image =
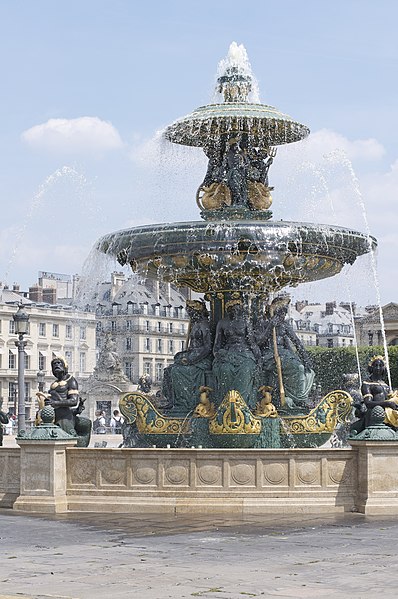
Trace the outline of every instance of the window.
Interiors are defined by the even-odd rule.
[[[346,340],[344,337],[342,340],[342,346],[345,346],[346,344]]]
[[[158,353],[162,353],[162,339],[157,339],[157,343],[156,348],[157,346],[157,351]]]
[[[185,325],[186,324],[182,323],[180,325],[180,332],[181,334],[185,334],[186,332]]]
[[[132,331],[132,322],[131,320],[127,320],[126,323],[126,330],[128,331]]]
[[[101,321],[97,321],[96,324],[96,332],[98,332],[98,333],[102,331],[102,325]]]
[[[38,366],[39,370],[45,371],[46,369],[46,358],[39,350],[38,357]]]
[[[86,340],[86,328],[85,326],[81,326],[80,329],[80,340]]]
[[[15,322],[14,320],[10,320],[9,323],[9,333],[11,334],[15,334]]]
[[[132,382],[133,378],[133,363],[131,362],[125,362],[125,374]]]
[[[16,404],[17,398],[17,382],[9,382],[9,400],[13,401],[14,403],[15,404]]]
[[[117,322],[113,320],[111,322],[111,330],[112,332],[116,332],[117,330]]]
[[[30,368],[30,357],[25,351],[24,354],[24,366],[25,370],[31,369]]]
[[[173,331],[173,323],[169,323],[169,332],[172,333]]]
[[[67,324],[65,328],[65,335],[66,339],[72,339],[72,325],[68,324]],[[97,331],[98,329],[98,324],[101,325],[101,323],[97,323]]]
[[[148,321],[145,322],[145,327],[146,331],[150,331],[150,322]]]
[[[162,328],[161,324],[163,324],[159,321],[157,324],[157,328],[158,332],[161,332]]]
[[[132,339],[131,337],[127,337],[126,340],[126,350],[131,351],[132,349]]]
[[[82,352],[81,352],[79,357],[80,367],[80,372],[85,372],[86,370],[86,353]]]
[[[25,382],[24,385],[25,397],[25,401],[31,399],[30,387],[30,383],[29,382]]]
[[[65,358],[67,362],[69,367],[69,371],[73,370],[73,358],[72,351],[68,350],[66,350],[65,353]]]
[[[144,374],[150,376],[148,377],[152,377],[152,363],[149,361],[145,360],[143,364],[144,370]]]
[[[145,338],[144,343],[144,351],[149,352],[151,351],[151,347],[150,338]]]
[[[180,347],[181,351],[184,351],[185,347],[185,341],[181,341],[180,343]]]
[[[55,337],[59,337],[59,325],[57,324],[53,324],[53,329],[52,336]]]
[[[156,362],[155,367],[155,378],[157,382],[161,381],[162,380],[163,372],[163,364],[160,362]]]
[[[170,341],[169,339],[168,345],[168,349],[169,353],[173,353],[174,349],[174,343],[172,339]]]
[[[15,369],[16,367],[16,355],[12,352],[9,349],[9,361],[8,368],[11,369]]]
[[[333,346],[333,339],[327,339],[327,346],[328,348],[332,348]]]
[[[39,336],[44,337],[46,336],[46,323],[39,323]]]

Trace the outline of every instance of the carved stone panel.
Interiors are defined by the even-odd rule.
[[[170,486],[180,486],[185,487],[189,486],[189,467],[190,463],[189,460],[176,459],[174,460],[166,460],[164,464],[164,478],[163,483],[165,487]]]
[[[145,458],[140,458],[138,459],[133,459],[132,464],[132,484],[134,487],[137,486],[156,487],[158,484],[158,463],[157,459]]]
[[[127,483],[127,478],[126,459],[122,458],[110,458],[102,460],[99,456],[97,461],[97,465],[100,471],[100,482],[101,486],[113,485],[126,487]]]
[[[283,486],[287,487],[289,485],[288,474],[289,474],[288,463],[287,461],[282,462],[264,462],[263,467],[263,486]]]
[[[73,485],[88,487],[86,486],[92,487],[96,486],[96,461],[94,456],[88,457],[80,457],[75,456],[71,457],[68,456],[68,479],[70,484]]]
[[[246,460],[244,461],[231,461],[230,466],[230,474],[229,485],[232,487],[250,487],[252,488],[256,486],[256,464],[255,460]]]
[[[352,464],[352,460],[328,460],[327,466],[327,470],[328,474],[327,481],[328,486],[340,485],[347,483],[351,480],[353,475]]]
[[[320,460],[315,461],[311,462],[298,460],[296,463],[296,477],[295,484],[296,486],[321,485],[321,464]]]
[[[222,460],[202,460],[198,459],[196,466],[196,486],[222,487],[223,483],[223,464]]]
[[[52,487],[51,472],[51,455],[46,451],[41,452],[39,451],[29,454],[29,468],[24,471],[23,484],[23,493],[49,493]]]

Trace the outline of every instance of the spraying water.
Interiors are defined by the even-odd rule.
[[[33,197],[28,207],[24,221],[14,238],[14,244],[12,248],[10,257],[8,261],[4,277],[5,281],[8,281],[10,273],[15,263],[15,260],[20,248],[27,230],[35,214],[45,203],[49,190],[55,186],[61,179],[68,178],[80,189],[87,188],[87,181],[84,175],[78,172],[75,168],[68,166],[63,166],[47,177],[40,186],[37,192]]]

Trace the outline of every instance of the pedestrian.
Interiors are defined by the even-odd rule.
[[[111,432],[114,434],[120,434],[122,433],[122,429],[123,419],[119,411],[120,410],[115,409],[113,412],[113,416],[110,422]]]
[[[102,411],[97,411],[96,414],[97,417],[93,424],[93,432],[99,434],[105,434],[106,432],[106,426],[105,413]]]

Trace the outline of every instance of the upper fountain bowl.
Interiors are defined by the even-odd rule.
[[[165,129],[164,137],[174,143],[191,146],[203,147],[225,135],[240,133],[247,135],[252,146],[272,146],[295,142],[304,139],[310,132],[308,127],[295,121],[289,116],[282,113],[272,106],[254,103],[242,102],[225,102],[218,104],[211,104],[197,108],[190,114],[179,119]]]

